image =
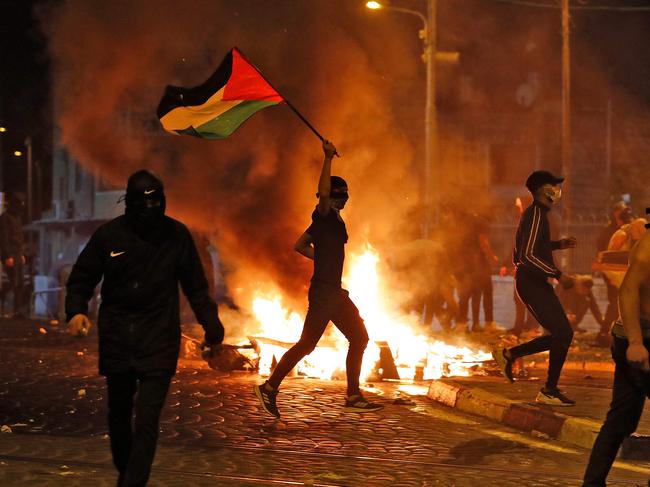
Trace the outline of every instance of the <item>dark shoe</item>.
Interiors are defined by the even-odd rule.
[[[276,398],[279,390],[274,390],[270,391],[266,386],[266,382],[261,385],[255,385],[254,390],[255,394],[259,400],[262,407],[266,412],[276,417],[276,418],[280,418],[280,414],[276,404]]]
[[[545,387],[540,390],[536,399],[536,402],[543,404],[554,406],[562,406],[566,407],[575,405],[575,401],[570,399],[557,389],[548,389]]]
[[[506,348],[496,349],[492,351],[493,358],[496,362],[500,369],[501,373],[510,383],[514,382],[512,367],[513,361],[505,356]]]
[[[368,401],[361,395],[354,395],[346,398],[345,407],[347,411],[354,412],[361,412],[359,413],[376,411],[382,409],[383,405],[372,403]]]

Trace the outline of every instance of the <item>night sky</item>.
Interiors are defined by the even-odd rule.
[[[454,77],[463,74],[477,77],[495,92],[489,104],[502,107],[513,103],[509,96],[500,97],[498,87],[510,78],[516,78],[532,66],[548,77],[549,84],[558,89],[547,94],[555,98],[559,93],[560,10],[534,8],[496,0],[439,0],[439,47],[443,49],[461,51],[462,63],[454,72],[442,73],[439,94],[442,110],[454,110],[453,95]],[[2,136],[2,190],[25,189],[25,161],[13,157],[14,149],[24,150],[24,139],[29,135],[34,141],[34,155],[42,173],[43,187],[47,187],[53,124],[51,118],[51,74],[45,37],[37,20],[44,7],[54,8],[62,2],[58,0],[0,0],[0,125],[8,129]],[[639,111],[647,112],[650,107],[650,58],[647,47],[650,36],[650,12],[593,11],[575,10],[573,14],[573,85],[574,103],[602,106],[609,95],[607,86],[593,86],[590,70],[595,66],[605,73],[605,78],[632,100]],[[532,31],[544,29],[550,33],[551,49],[557,49],[557,62],[549,63],[547,58],[535,59],[535,44],[502,42],[511,25],[529,25]],[[357,7],[353,0],[341,0],[342,8],[353,17],[345,21],[347,26],[356,21],[360,29],[380,28],[388,21],[384,18],[369,19],[361,1]],[[595,6],[650,6],[650,0],[576,0],[571,3],[576,7]],[[421,97],[405,94],[394,102],[419,114]],[[402,43],[417,57],[422,48],[414,30],[414,36],[392,41]],[[504,67],[504,61],[510,62],[511,67],[486,73],[484,69],[486,58]],[[494,35],[481,38],[473,37],[472,22],[484,25],[481,33],[492,30]],[[398,16],[390,22],[402,22],[409,28],[418,27],[415,21],[407,16]],[[393,4],[424,9],[425,2],[404,1]],[[387,78],[393,77],[390,65],[381,69]],[[540,4],[555,4],[550,0],[530,0]],[[406,114],[403,118],[407,124],[414,118]],[[466,15],[473,9],[481,15]],[[424,79],[424,69],[419,75]]]

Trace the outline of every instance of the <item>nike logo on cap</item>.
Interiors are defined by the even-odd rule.
[[[144,194],[147,195],[154,193],[156,190],[154,189],[152,190],[146,190],[145,189]]]
[[[125,251],[118,252],[112,251],[110,253],[110,257],[116,257],[121,255],[125,253]]]

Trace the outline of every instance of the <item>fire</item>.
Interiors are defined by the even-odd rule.
[[[365,323],[371,340],[364,355],[361,378],[368,379],[372,374],[380,357],[380,349],[376,342],[387,342],[401,379],[412,379],[419,375],[426,379],[435,379],[445,376],[470,376],[472,366],[477,362],[491,359],[489,353],[451,345],[428,337],[422,330],[417,316],[409,315],[398,309],[390,298],[391,293],[382,282],[379,271],[380,255],[368,243],[362,253],[349,255],[349,271],[343,280]],[[274,357],[277,361],[287,349],[299,339],[303,324],[304,316],[284,308],[280,295],[266,295],[259,293],[253,299],[252,307],[254,315],[260,326],[258,336],[266,339],[260,339],[260,353],[259,374],[268,375],[272,369]],[[328,379],[344,376],[345,360],[347,352],[347,340],[337,329],[323,338],[314,352],[302,360],[296,368],[296,373],[304,376]]]

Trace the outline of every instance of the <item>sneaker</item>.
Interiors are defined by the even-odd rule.
[[[350,396],[346,398],[345,407],[347,411],[354,412],[361,412],[359,413],[376,411],[381,409],[385,406],[375,403],[368,402],[362,395],[356,395],[354,396]]]
[[[566,407],[575,405],[575,401],[570,399],[563,394],[559,389],[548,389],[545,387],[541,389],[536,398],[536,402],[539,403],[554,406],[564,406]]]
[[[254,390],[255,394],[259,400],[262,407],[266,412],[276,417],[276,418],[280,418],[280,414],[276,404],[276,399],[278,392],[278,390],[269,391],[266,386],[266,382],[262,384],[254,386]]]
[[[513,361],[505,356],[506,348],[496,349],[492,351],[492,357],[496,362],[500,369],[501,373],[510,383],[514,382],[513,372],[512,369]]]

